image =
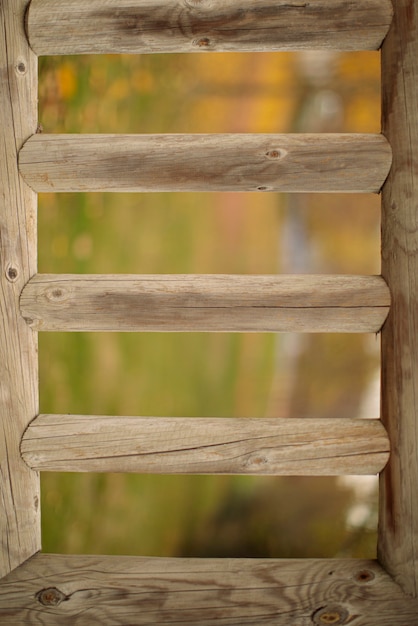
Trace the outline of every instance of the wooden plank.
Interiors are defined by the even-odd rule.
[[[37,274],[23,289],[20,301],[22,315],[33,329],[49,331],[186,331],[253,332],[379,332],[386,318],[390,303],[390,293],[383,279],[377,276],[299,275],[65,275]]]
[[[37,192],[112,191],[219,191],[378,192],[386,179],[391,163],[391,149],[385,138],[376,134],[308,134],[278,135],[256,134],[166,135],[61,135],[35,134],[23,147],[19,156],[21,174],[29,185]]]
[[[0,523],[0,577],[13,569],[40,548],[39,497],[39,478],[22,462],[19,451],[20,438],[27,424],[38,412],[37,369],[37,336],[23,321],[19,312],[19,297],[22,287],[36,271],[36,196],[24,183],[19,175],[17,161],[20,147],[37,128],[37,62],[27,43],[24,31],[24,14],[27,4],[26,0],[3,0],[0,4],[0,264],[0,497],[1,504]]]
[[[392,145],[394,155],[393,166],[382,195],[382,271],[390,286],[393,296],[393,307],[382,334],[382,417],[388,429],[393,447],[391,462],[381,478],[379,557],[388,571],[410,595],[418,596],[418,320],[418,64],[418,2],[409,0],[398,0],[394,3],[395,15],[393,26],[382,50],[383,130]]]
[[[69,415],[40,415],[30,424],[23,437],[21,447],[22,457],[31,468],[43,471],[84,472],[123,472],[181,474],[248,474],[271,475],[344,475],[377,474],[382,470],[389,457],[389,445],[386,433],[379,420],[342,419],[220,418],[182,418],[124,417]]]
[[[108,626],[190,625],[203,626],[323,626],[327,624],[353,624],[359,626],[412,626],[418,622],[418,601],[406,597],[381,567],[374,560],[338,559],[194,559],[49,555],[37,555],[3,581],[0,591],[0,617],[7,626],[56,626],[74,624],[102,624]]]
[[[231,51],[261,51],[315,49],[359,50],[365,49],[378,50],[391,23],[392,9],[390,0],[312,0],[308,2],[283,0],[163,0],[78,0],[32,0],[27,18],[27,28],[31,45],[37,54],[136,53]]]

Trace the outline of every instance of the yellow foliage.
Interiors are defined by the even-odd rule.
[[[134,71],[132,79],[133,84],[138,93],[148,93],[152,91],[155,87],[155,81],[154,77],[151,72],[144,68],[139,68]]]
[[[74,65],[70,62],[65,62],[57,68],[56,71],[56,78],[58,86],[60,97],[65,100],[71,99],[74,95],[76,91],[77,87],[76,71]]]
[[[342,54],[339,56],[337,73],[348,83],[353,83],[366,79],[370,79],[379,80],[380,74],[380,55],[376,52],[362,51],[364,52],[348,53]]]
[[[107,94],[107,99],[119,101],[125,99],[129,96],[131,90],[131,86],[127,79],[120,78],[113,81],[109,87]]]
[[[53,257],[58,258],[64,258],[68,255],[69,243],[68,238],[66,234],[58,234],[52,239],[51,244],[51,252]]]
[[[380,117],[379,113],[380,109],[380,100],[378,97],[374,98],[359,93],[348,101],[346,108],[345,119],[347,129],[351,132],[380,132]],[[375,101],[374,106],[371,105],[374,99]]]

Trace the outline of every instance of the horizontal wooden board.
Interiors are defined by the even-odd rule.
[[[31,468],[44,471],[83,472],[125,472],[178,474],[336,475],[377,474],[384,468],[389,456],[389,442],[385,431],[379,420],[342,419],[226,418],[172,418],[91,416],[75,415],[40,415],[29,426],[22,439],[21,452],[24,459]]]
[[[391,149],[385,138],[378,134],[274,134],[114,135],[87,135],[35,134],[26,143],[20,152],[19,160],[20,172],[27,183],[37,192],[68,192],[91,191],[113,192],[200,191],[340,192],[379,192],[386,178],[391,164]]]
[[[34,557],[6,578],[0,588],[0,621],[8,626],[69,626],[75,624],[117,626],[166,626],[170,624],[178,626],[323,626],[328,624],[366,626],[411,626],[418,623],[418,602],[403,595],[399,588],[377,563],[371,560],[309,559],[280,560],[274,559],[192,559],[49,555],[40,554]]]
[[[66,0],[32,0],[27,17],[27,28],[30,44],[37,54],[134,53],[234,51],[257,51],[319,49],[358,50],[379,48],[391,24],[392,8],[390,0],[311,0],[307,2],[296,0],[256,0],[123,0]]]
[[[390,293],[383,278],[376,276],[316,275],[72,275],[38,274],[29,281],[22,291],[20,302],[22,315],[33,329],[48,331],[189,331],[248,332],[378,332],[386,319],[390,304]]]

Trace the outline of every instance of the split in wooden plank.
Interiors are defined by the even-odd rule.
[[[27,17],[27,30],[31,46],[38,55],[64,54],[147,53],[229,51],[267,51],[313,49],[360,50],[378,50],[391,24],[392,8],[390,0],[311,0],[307,2],[283,0],[172,0],[72,0],[32,0]]]
[[[36,196],[20,177],[18,170],[18,153],[23,143],[35,132],[37,125],[37,60],[27,43],[24,31],[24,15],[27,4],[26,0],[3,0],[0,4],[0,143],[1,147],[0,170],[0,406],[0,578],[40,549],[40,507],[39,477],[22,462],[19,450],[21,436],[28,423],[38,412],[37,335],[23,322],[19,310],[19,298],[22,287],[36,271]]]
[[[30,425],[22,438],[21,450],[23,458],[31,468],[43,471],[82,472],[124,472],[178,474],[247,474],[270,475],[344,475],[377,474],[382,470],[389,457],[389,443],[385,430],[378,419],[369,419],[198,418],[122,417],[72,415],[40,415]]]
[[[23,289],[20,300],[21,312],[27,323],[35,330],[44,331],[177,331],[242,332],[379,332],[388,314],[390,303],[390,293],[384,280],[378,276],[308,275],[63,275],[37,274]]]
[[[418,623],[418,602],[406,597],[376,561],[356,559],[221,559],[159,558],[99,556],[48,555],[38,554],[5,579],[0,588],[0,619],[8,626],[36,625],[55,626],[73,623],[142,626],[175,624],[179,626],[272,626],[340,624],[355,624],[359,626],[409,626]]]
[[[391,312],[382,332],[382,418],[388,430],[393,447],[390,463],[381,477],[378,555],[383,565],[408,594],[418,597],[418,332],[418,63],[418,5],[416,1],[396,0],[393,26],[382,48],[382,114],[383,130],[393,147],[393,166],[382,193],[382,271],[391,289],[393,300]]]
[[[270,134],[120,135],[34,134],[21,150],[19,159],[20,171],[26,182],[37,192],[68,192],[91,191],[113,192],[200,191],[344,192],[379,192],[387,176],[391,163],[391,149],[385,138],[378,134]]]

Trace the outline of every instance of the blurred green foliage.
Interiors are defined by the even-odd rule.
[[[351,542],[345,516],[354,498],[352,491],[339,487],[334,479],[279,479],[234,477],[150,476],[100,474],[42,474],[43,542],[44,551],[157,555],[284,556],[374,556],[374,535]],[[40,60],[40,121],[45,132],[289,132],[297,102],[303,96],[293,55],[229,55],[170,55],[44,58]],[[66,413],[174,416],[248,416],[281,415],[271,390],[285,378],[286,363],[277,363],[278,338],[273,335],[227,334],[117,334],[53,333],[40,335],[40,374],[41,412]],[[39,272],[131,273],[275,273],[280,270],[280,233],[285,217],[283,198],[276,194],[51,194],[39,196]],[[298,383],[290,390],[292,415],[353,415],[378,359],[364,337],[311,337],[300,361]],[[324,270],[353,273],[378,271],[378,202],[367,197],[317,196],[306,209],[306,226],[321,251]],[[353,57],[352,65],[341,57],[336,76],[343,86],[348,79],[361,82],[349,93],[344,92],[345,129],[374,131],[376,95],[370,84],[376,77],[376,57]],[[351,66],[371,68],[359,76]],[[367,85],[367,104],[361,87]]]

